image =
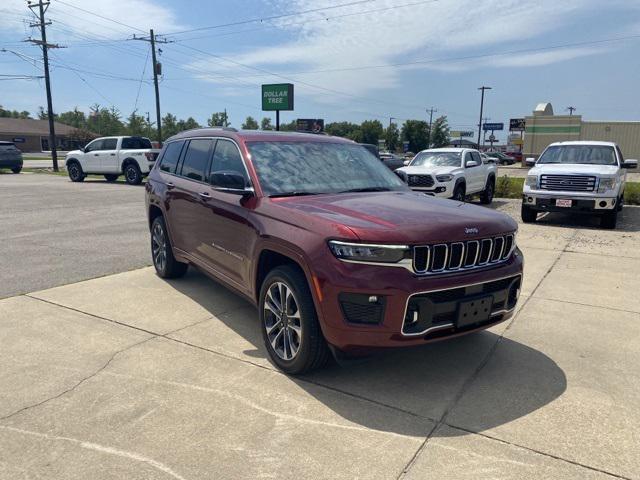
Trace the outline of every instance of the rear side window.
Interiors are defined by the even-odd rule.
[[[104,139],[102,145],[101,150],[116,150],[117,146],[117,139],[115,138],[111,138],[107,139]]]
[[[14,144],[10,143],[0,143],[0,151],[12,151],[17,150],[17,149]]]
[[[205,177],[205,170],[207,166],[213,144],[213,140],[207,139],[196,139],[189,142],[182,164],[181,175],[194,180],[203,181]]]
[[[247,180],[244,165],[239,150],[233,142],[226,140],[218,140],[215,149],[211,171],[214,172],[234,172],[240,174]]]
[[[148,139],[140,137],[126,137],[128,138],[123,138],[122,143],[122,149],[151,149],[152,147],[151,143]]]
[[[160,170],[166,172],[171,173],[175,173],[178,162],[184,143],[185,142],[180,141],[176,141],[168,144],[163,154],[160,165]]]

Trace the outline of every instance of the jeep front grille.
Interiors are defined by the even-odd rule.
[[[413,175],[409,174],[407,180],[408,186],[413,187],[432,187],[434,184],[434,178],[430,175]]]
[[[515,247],[514,234],[509,234],[478,240],[470,240],[462,242],[455,242],[413,247],[413,271],[419,275],[443,273],[476,268],[499,263],[508,259]]]
[[[563,191],[577,191],[590,192],[595,190],[596,186],[596,176],[568,175],[541,175],[540,180],[540,190]]]

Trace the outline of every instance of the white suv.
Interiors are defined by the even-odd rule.
[[[535,167],[529,171],[524,185],[521,215],[524,222],[535,222],[538,212],[550,211],[600,215],[602,228],[615,228],[618,212],[622,210],[624,191],[626,180],[626,169],[637,168],[637,160],[624,160],[620,148],[613,142],[575,141],[553,143],[547,147],[538,160],[527,158],[527,165]]]

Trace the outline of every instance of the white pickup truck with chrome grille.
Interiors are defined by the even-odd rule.
[[[613,142],[575,141],[553,143],[547,147],[538,160],[527,158],[527,165],[534,166],[528,173],[523,189],[523,200],[521,212],[522,220],[527,223],[536,221],[537,213],[549,211],[600,215],[602,228],[615,228],[618,213],[623,207],[626,178],[626,169],[637,168],[637,160],[624,160],[621,149]]]

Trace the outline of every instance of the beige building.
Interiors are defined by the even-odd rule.
[[[40,152],[49,150],[49,129],[48,120],[23,119],[9,118],[2,117],[0,120],[0,140],[14,142],[17,148],[24,152]],[[78,147],[81,144],[74,137],[74,128],[65,124],[54,122],[57,146],[59,150],[70,150]]]
[[[552,105],[548,103],[540,103],[530,116],[525,117],[525,131],[523,153],[523,157],[533,157],[537,158],[548,145],[555,142],[585,140],[617,142],[626,158],[640,159],[640,121],[584,121],[581,115],[554,115]]]

